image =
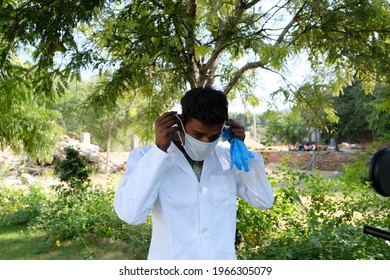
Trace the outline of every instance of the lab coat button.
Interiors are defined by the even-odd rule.
[[[201,229],[201,233],[203,233],[207,232],[208,228],[204,227],[202,228]]]

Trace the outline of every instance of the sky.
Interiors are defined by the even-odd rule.
[[[259,105],[255,107],[248,105],[246,109],[252,113],[258,114],[263,113],[269,109],[276,110],[281,110],[289,108],[291,104],[284,104],[283,96],[276,96],[276,99],[272,100],[270,96],[272,92],[276,91],[278,88],[286,85],[280,75],[266,70],[260,70],[258,81],[258,84],[255,88],[254,93],[259,100]],[[283,71],[284,77],[288,79],[289,82],[295,85],[301,84],[308,76],[310,72],[310,67],[305,57],[299,56],[288,63]],[[241,113],[245,112],[245,108],[240,99],[236,99],[228,105],[231,112],[236,112]]]

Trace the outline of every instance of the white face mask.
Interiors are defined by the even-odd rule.
[[[189,157],[195,161],[202,161],[213,151],[215,147],[218,143],[219,139],[218,139],[213,142],[207,143],[196,139],[189,135],[189,134],[185,133],[185,143],[183,146]]]
[[[191,136],[185,132],[184,126],[180,118],[178,117],[182,126],[185,136],[185,141],[184,145],[179,132],[178,133],[183,147],[187,153],[190,158],[195,161],[203,161],[214,149],[217,144],[218,144],[219,138],[214,141],[209,143],[198,140]]]

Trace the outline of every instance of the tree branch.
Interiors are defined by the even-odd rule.
[[[279,46],[282,42],[288,32],[291,28],[298,20],[302,12],[306,5],[306,2],[304,2],[300,8],[291,20],[286,26],[283,30],[281,34],[279,36],[274,45],[275,46]]]
[[[258,62],[254,62],[248,63],[241,68],[235,73],[233,77],[225,87],[223,91],[227,95],[238,81],[243,74],[250,69],[261,68],[268,70],[272,70],[266,67],[266,65],[270,62],[268,61],[256,61]],[[289,23],[287,24],[279,36],[274,45],[276,47],[280,45],[283,41],[285,37],[288,32],[293,26],[297,21],[305,6],[306,6],[306,2],[304,2],[300,8],[296,13]]]
[[[246,10],[252,7],[258,3],[262,1],[260,0],[252,0],[254,1],[250,1],[246,3],[243,3],[243,8]],[[241,2],[245,2],[243,1],[238,1]]]
[[[201,72],[204,73],[208,84],[212,82],[215,79],[210,79],[210,75],[216,71],[216,62],[221,52],[229,45],[224,41],[229,33],[229,26],[235,26],[235,22],[238,22],[238,19],[242,16],[244,9],[245,11],[243,4],[241,0],[236,0],[234,5],[234,9],[233,14],[231,18],[231,24],[229,25],[225,23],[220,25],[220,31],[217,37],[215,47],[208,61],[201,68]],[[252,1],[255,2],[257,1]]]
[[[259,68],[263,68],[268,70],[263,62],[259,61],[255,62],[252,62],[248,63],[238,70],[223,91],[226,95],[231,91],[233,87],[238,81],[245,72],[251,69]]]

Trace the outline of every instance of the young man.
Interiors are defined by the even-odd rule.
[[[178,115],[174,112],[166,112],[155,122],[156,134],[155,146],[134,149],[128,159],[126,172],[120,183],[115,196],[114,206],[119,218],[130,224],[140,224],[145,222],[150,211],[152,212],[152,237],[148,259],[236,259],[235,248],[236,216],[236,198],[240,197],[259,209],[269,209],[273,203],[273,191],[266,176],[263,159],[259,153],[249,160],[249,172],[239,171],[234,166],[231,170],[230,148],[217,144],[225,124],[231,127],[231,137],[244,140],[245,136],[244,128],[232,120],[228,120],[228,102],[223,92],[206,87],[193,89],[187,92],[181,100],[182,115]]]

